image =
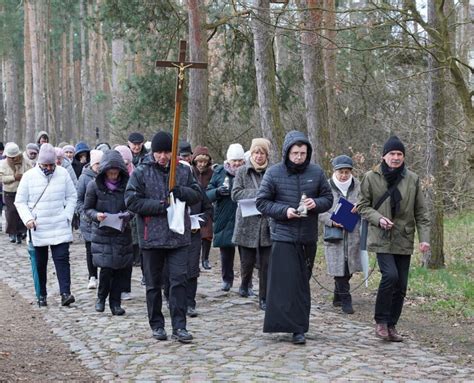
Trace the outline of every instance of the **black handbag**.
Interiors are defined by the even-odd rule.
[[[324,229],[324,233],[323,240],[327,242],[337,242],[343,239],[343,229],[338,227],[332,226],[326,226],[325,224]]]

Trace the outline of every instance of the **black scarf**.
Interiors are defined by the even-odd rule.
[[[289,172],[290,173],[294,174],[299,173],[303,173],[307,166],[309,162],[309,161],[308,157],[302,164],[296,164],[287,158],[285,162],[285,164]]]
[[[398,168],[393,169],[388,166],[384,160],[383,160],[381,164],[382,173],[388,185],[388,191],[390,198],[392,218],[400,211],[400,202],[402,198],[401,194],[397,187],[397,186],[403,178],[402,174],[405,168],[405,164],[404,163]]]

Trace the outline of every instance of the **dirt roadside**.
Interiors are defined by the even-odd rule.
[[[79,360],[59,338],[54,335],[46,323],[17,292],[0,282],[0,382],[25,381],[69,381],[92,382],[101,380],[94,377],[89,370],[82,366]]]

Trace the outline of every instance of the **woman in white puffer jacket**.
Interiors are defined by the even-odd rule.
[[[40,284],[40,296],[38,304],[46,307],[46,282],[48,255],[48,246],[51,247],[51,251],[59,284],[61,297],[61,305],[67,306],[76,301],[70,291],[69,243],[73,240],[71,224],[76,204],[77,196],[75,187],[68,173],[64,168],[55,165],[56,161],[55,149],[49,144],[43,144],[40,149],[37,165],[24,174],[18,187],[15,204],[19,214],[26,227],[31,231],[32,242],[36,253],[36,261]]]

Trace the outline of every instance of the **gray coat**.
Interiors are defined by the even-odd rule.
[[[92,225],[92,220],[86,216],[84,209],[84,203],[87,186],[96,176],[96,174],[89,165],[86,165],[83,170],[77,184],[77,199],[76,212],[80,217],[80,230],[84,240],[89,242],[91,241]]]
[[[236,245],[252,248],[264,247],[271,246],[271,242],[269,226],[269,218],[261,215],[246,217],[242,217],[241,207],[238,205],[235,218],[235,225],[232,240]],[[256,172],[249,160],[246,165],[239,168],[235,177],[232,189],[231,198],[235,203],[242,199],[247,199],[256,198],[259,186],[265,172]]]
[[[362,271],[362,267],[360,255],[360,220],[352,232],[344,231],[344,235],[343,240],[336,242],[324,242],[325,255],[327,267],[328,275],[342,277],[345,273],[345,261],[347,258],[349,273],[351,274]],[[333,206],[329,211],[324,213],[319,216],[319,221],[326,226],[333,226],[330,217],[340,197],[344,197],[342,193],[330,179],[329,183],[331,187],[334,199]],[[353,178],[353,182],[348,191],[348,194],[345,198],[351,203],[356,204],[358,200],[360,191],[360,183],[357,179]]]

